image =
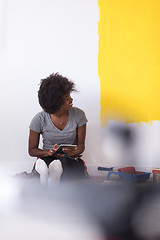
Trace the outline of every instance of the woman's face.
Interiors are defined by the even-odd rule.
[[[65,94],[65,101],[63,105],[62,106],[62,110],[71,110],[73,105],[73,100],[70,95],[70,94],[69,92],[66,96]]]

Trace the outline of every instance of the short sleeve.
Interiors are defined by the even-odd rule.
[[[74,109],[76,110],[75,114],[76,118],[76,120],[78,127],[80,127],[87,123],[88,121],[84,112],[84,111],[78,108]]]
[[[30,129],[36,132],[41,133],[42,133],[42,124],[43,120],[41,112],[39,113],[37,113],[33,118],[29,126]]]

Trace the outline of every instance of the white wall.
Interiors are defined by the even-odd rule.
[[[80,92],[73,95],[74,99],[74,105],[83,109],[86,113],[88,119],[87,142],[86,140],[87,149],[84,155],[85,160],[90,163],[95,163],[94,155],[95,149],[95,145],[98,141],[99,130],[100,126],[100,85],[98,75],[98,28],[99,12],[97,0],[15,0],[0,0],[0,64],[1,68],[0,73],[1,85],[0,90],[1,102],[0,100],[1,118],[1,141],[0,162],[8,162],[29,163],[31,169],[34,159],[28,156],[27,148],[29,124],[33,116],[42,109],[38,106],[37,96],[38,84],[42,78],[46,77],[52,73],[57,72],[72,79],[76,83],[77,88]]]
[[[133,164],[140,168],[155,167],[159,167],[160,152],[159,147],[160,137],[160,125],[158,121],[155,121],[152,126],[144,123],[140,125],[132,123],[131,125],[134,129],[136,142],[131,148],[124,148],[123,143],[119,141],[104,129],[100,127],[100,83],[98,75],[98,27],[99,15],[98,0],[4,0],[0,0],[0,77],[1,81],[0,94],[1,123],[0,126],[1,140],[0,163],[8,164],[8,166],[18,164],[20,171],[31,170],[33,163],[35,159],[28,156],[28,135],[29,131],[28,127],[32,118],[37,112],[41,110],[37,100],[37,91],[39,86],[40,80],[54,72],[58,72],[70,78],[76,83],[79,93],[73,94],[74,101],[74,105],[83,109],[86,113],[88,120],[86,146],[86,150],[83,157],[89,167],[89,173],[95,173],[98,165],[107,166],[124,166]],[[17,173],[17,165],[15,171]]]

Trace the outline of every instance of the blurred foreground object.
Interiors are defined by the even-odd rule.
[[[154,169],[156,170],[152,170],[153,176],[153,183],[157,185],[160,185],[160,169]]]

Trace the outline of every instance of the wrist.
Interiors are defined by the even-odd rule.
[[[46,150],[46,156],[52,156],[54,152],[51,150]]]
[[[79,149],[77,149],[74,156],[76,157],[80,155],[81,153],[82,155],[83,150]]]
[[[85,149],[85,145],[84,144],[80,144],[77,148],[77,151],[78,155],[83,153]]]

